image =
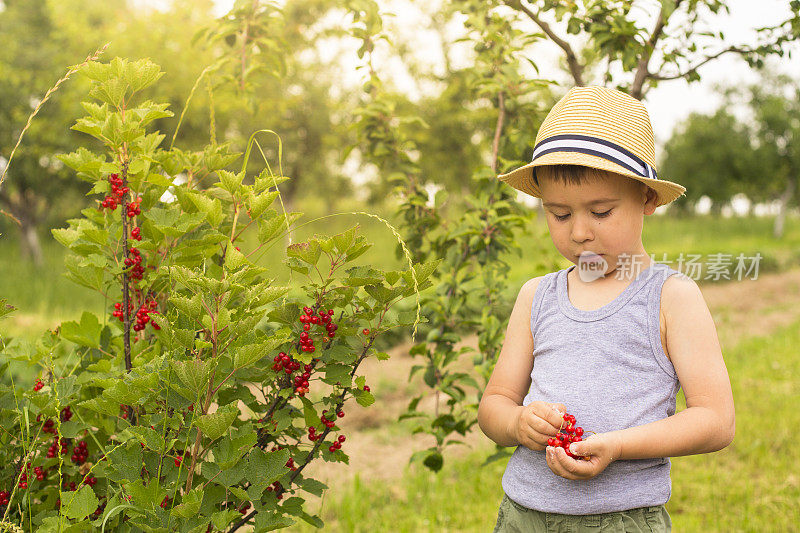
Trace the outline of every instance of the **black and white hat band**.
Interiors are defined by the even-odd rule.
[[[539,142],[534,149],[532,161],[548,153],[555,152],[578,152],[603,158],[620,166],[644,178],[658,179],[656,170],[637,156],[621,146],[606,140],[591,136],[573,134],[553,135]]]

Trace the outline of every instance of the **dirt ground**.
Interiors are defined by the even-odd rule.
[[[390,359],[381,362],[373,358],[365,361],[359,368],[359,374],[365,375],[377,400],[374,405],[364,408],[351,399],[345,405],[346,416],[337,422],[347,438],[342,448],[349,456],[350,465],[316,461],[303,470],[307,475],[323,481],[331,488],[349,481],[358,473],[361,479],[388,480],[402,476],[413,453],[434,444],[432,436],[421,434],[393,434],[390,429],[413,396],[428,391],[418,372],[409,384],[407,377],[412,365],[422,363],[419,359],[408,354],[411,344],[405,344],[390,350]],[[779,273],[761,274],[755,279],[717,283],[699,283],[716,326],[723,354],[745,336],[764,335],[800,319],[800,267],[790,271]],[[462,440],[470,446],[453,446],[448,448],[445,459],[459,457],[472,450],[481,449],[491,453],[495,444],[487,438],[477,426]],[[433,413],[434,399],[432,395],[427,395],[424,402],[420,402],[418,409]],[[462,344],[477,348],[477,339],[473,336],[464,338]],[[462,359],[460,368],[467,371],[472,367],[467,353]]]

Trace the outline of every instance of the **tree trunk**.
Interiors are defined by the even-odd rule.
[[[43,255],[36,225],[38,218],[37,214],[43,206],[41,202],[37,202],[34,194],[30,190],[23,194],[13,190],[9,195],[4,189],[0,194],[0,202],[5,205],[10,213],[18,222],[20,229],[20,247],[21,257],[28,257],[37,268],[43,265]]]
[[[780,198],[780,204],[779,211],[774,223],[773,236],[776,238],[781,238],[783,234],[785,220],[789,202],[793,197],[796,184],[794,178],[790,177],[787,181],[787,186]]]
[[[22,257],[29,257],[37,268],[43,266],[43,256],[40,242],[36,227],[28,218],[19,218],[22,225],[20,229],[21,233],[20,244],[21,253]]]

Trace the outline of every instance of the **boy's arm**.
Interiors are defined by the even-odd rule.
[[[731,444],[735,433],[735,415],[731,386],[712,317],[699,288],[693,280],[684,276],[672,276],[665,282],[662,292],[663,309],[667,326],[666,331],[668,352],[684,392],[687,408],[667,418],[640,426],[611,432],[606,435],[616,441],[614,460],[680,456],[717,451]]]

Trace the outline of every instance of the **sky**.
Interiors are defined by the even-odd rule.
[[[738,54],[727,53],[699,68],[701,81],[690,84],[683,80],[665,81],[649,91],[644,101],[650,115],[655,138],[656,160],[660,160],[664,144],[670,137],[677,124],[693,112],[712,113],[722,102],[715,92],[715,84],[746,84],[757,81],[759,76]],[[443,70],[443,59],[439,51],[439,35],[430,28],[430,16],[422,10],[434,10],[441,0],[410,3],[406,0],[379,0],[382,10],[394,13],[387,24],[390,34],[416,45],[420,51],[420,61],[429,63],[430,68]],[[776,24],[790,16],[788,2],[779,0],[728,0],[730,14],[723,12],[709,16],[708,20],[713,21],[713,30],[724,32],[726,44],[753,44],[756,28]],[[534,46],[529,56],[538,65],[541,77],[558,80],[563,83],[564,91],[573,84],[571,78],[557,66],[564,52],[550,41],[542,41]],[[363,81],[364,72],[356,69],[358,62],[354,49],[346,50],[346,45],[321,43],[320,54],[325,59],[341,58],[342,63],[342,82],[344,86],[357,87]],[[392,77],[399,88],[411,95],[418,94],[427,90],[411,77],[403,64],[398,59],[381,61],[379,54],[375,61],[388,76]],[[659,0],[641,0],[635,3],[631,14],[642,27],[652,28],[660,6]],[[779,71],[790,73],[800,73],[800,46],[795,45],[792,57],[776,57],[768,62]],[[455,46],[450,58],[456,68],[469,59],[469,55]],[[576,36],[567,34],[554,20],[549,20],[559,35],[576,47]],[[224,15],[233,4],[233,0],[215,0],[218,15]],[[456,24],[443,30],[450,38],[460,31]],[[747,203],[740,199],[734,202],[734,211],[741,211]],[[742,110],[734,109],[733,113],[743,120],[747,119]],[[764,206],[760,208],[766,215],[772,208]],[[329,20],[331,25],[345,21]],[[700,205],[700,212],[706,210],[708,206]],[[540,30],[531,23],[531,31]],[[167,0],[149,0],[153,2],[164,2]],[[532,132],[531,145],[536,135]],[[709,49],[715,53],[719,48]]]

